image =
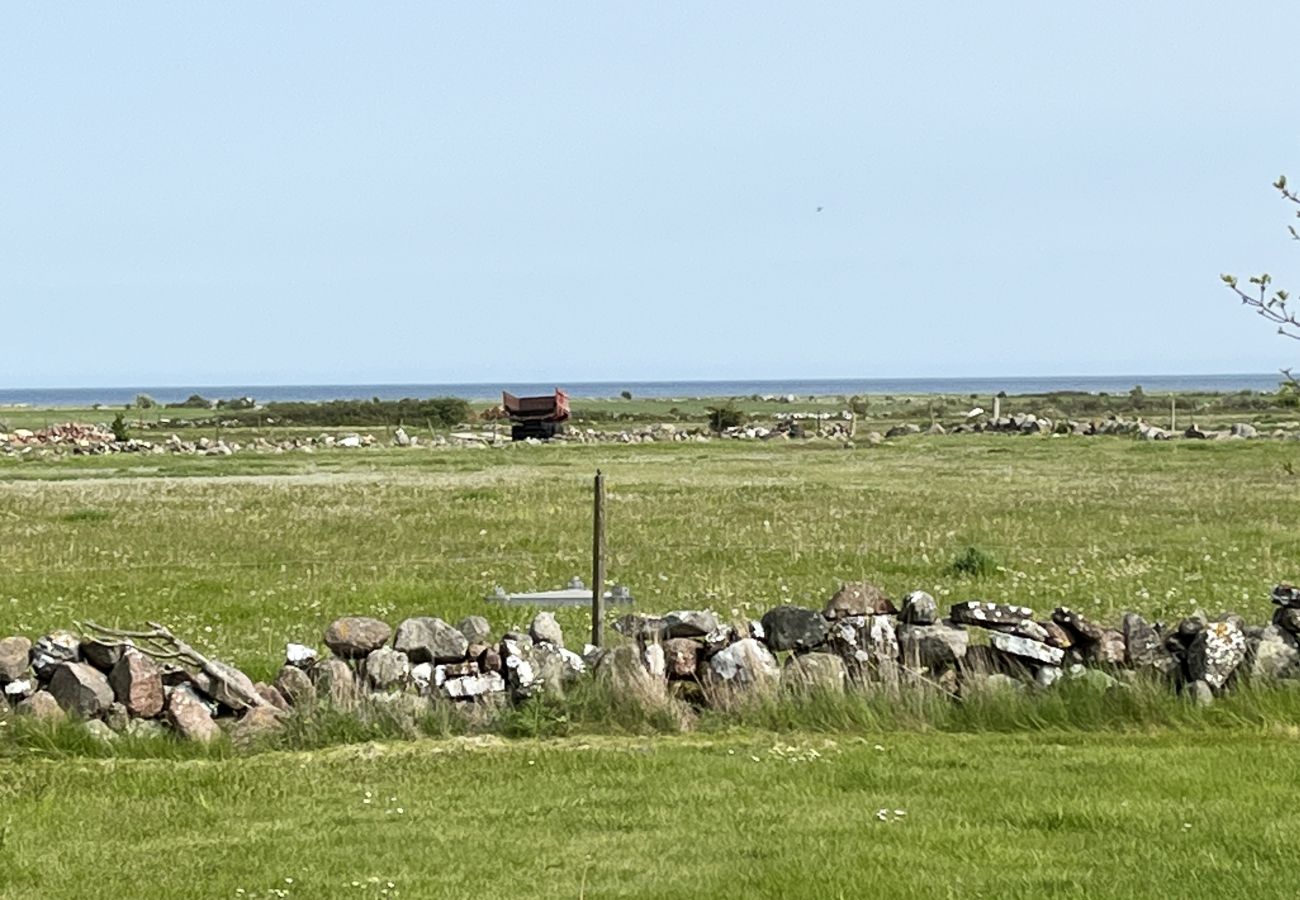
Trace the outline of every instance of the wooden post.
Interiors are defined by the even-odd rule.
[[[1176,396],[1171,396],[1170,409],[1170,431],[1172,432],[1176,431]]]
[[[594,480],[592,571],[591,643],[597,647],[603,647],[605,560],[604,478],[600,470],[597,470]]]
[[[1000,397],[996,395],[993,398],[993,420],[996,422],[1000,417]]]

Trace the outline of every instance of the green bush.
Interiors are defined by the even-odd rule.
[[[951,574],[975,577],[986,577],[995,573],[997,569],[997,563],[993,556],[979,548],[974,546],[968,546],[954,559],[949,568]]]
[[[746,422],[746,416],[744,412],[736,407],[733,401],[729,401],[725,404],[707,408],[708,420],[711,429],[718,433],[730,428],[738,427]]]
[[[123,413],[117,413],[110,426],[112,432],[116,441],[123,442],[129,440],[129,435],[127,425]]]
[[[337,400],[319,403],[299,402],[270,402],[261,411],[238,411],[234,418],[244,425],[258,425],[265,418],[284,425],[332,427],[354,426],[409,425],[446,428],[471,420],[472,413],[468,402],[458,398],[403,399],[394,401],[372,400]]]

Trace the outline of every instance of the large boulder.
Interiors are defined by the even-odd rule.
[[[663,639],[703,637],[720,630],[721,625],[716,614],[710,610],[676,610],[668,613],[654,624]]]
[[[392,636],[392,631],[388,623],[369,617],[350,616],[337,619],[331,623],[324,633],[323,641],[336,656],[345,659],[355,659],[364,657],[374,650],[386,644]]]
[[[1127,648],[1123,633],[1117,630],[1109,629],[1103,629],[1099,640],[1089,644],[1084,648],[1085,657],[1091,664],[1112,667],[1121,667],[1125,665],[1127,654]]]
[[[1105,631],[1103,627],[1091,621],[1080,613],[1067,607],[1059,607],[1052,613],[1052,620],[1063,627],[1073,635],[1076,644],[1086,645],[1098,642],[1103,638]]]
[[[439,687],[446,697],[453,700],[481,700],[504,694],[506,686],[503,676],[496,672],[488,672],[480,674],[445,679]]]
[[[232,742],[240,746],[246,746],[265,736],[281,729],[284,723],[285,712],[273,705],[269,704],[248,709],[232,729],[231,736]]]
[[[701,645],[695,640],[688,638],[674,638],[664,641],[663,648],[667,678],[674,680],[681,680],[692,679],[696,677],[698,664],[701,650]]]
[[[793,654],[787,659],[781,677],[781,685],[803,691],[836,693],[845,691],[848,679],[847,669],[841,657],[834,654],[822,652],[814,652],[805,654]]]
[[[378,691],[385,691],[402,688],[408,683],[410,676],[410,663],[406,654],[399,650],[387,647],[380,647],[370,653],[366,658],[364,666],[365,677],[371,688]]]
[[[1189,645],[1186,663],[1189,681],[1204,681],[1213,689],[1221,689],[1246,656],[1247,642],[1243,631],[1232,622],[1217,622],[1208,624]]]
[[[709,681],[713,683],[746,688],[760,688],[772,686],[779,677],[780,671],[772,654],[761,642],[752,638],[746,638],[732,644],[712,656],[708,662]]]
[[[539,642],[534,645],[533,652],[538,668],[538,676],[545,690],[560,695],[586,671],[586,664],[580,655],[550,642]],[[662,664],[662,648],[658,645],[652,645],[654,649],[659,650]],[[477,665],[469,664],[477,670]]]
[[[0,685],[23,678],[29,667],[32,644],[30,640],[24,637],[8,637],[0,640]]]
[[[121,658],[127,649],[134,645],[128,640],[114,641],[94,639],[89,639],[81,642],[80,649],[83,660],[106,674],[110,672]]]
[[[828,632],[828,626],[825,617],[819,612],[806,608],[788,605],[781,605],[766,612],[761,621],[767,645],[774,651],[790,650],[804,652],[818,648],[825,642]]]
[[[412,664],[430,662],[437,664],[458,662],[464,660],[470,643],[463,634],[438,617],[416,617],[407,619],[400,623],[394,641],[394,649],[405,653]]]
[[[934,597],[927,592],[918,590],[908,594],[904,601],[902,611],[899,618],[901,622],[916,625],[934,625],[938,620],[938,606]]]
[[[1300,608],[1285,606],[1275,610],[1272,621],[1274,625],[1294,635],[1300,635]]]
[[[884,615],[897,613],[897,609],[883,590],[870,582],[863,581],[842,584],[828,602],[823,612],[825,618],[832,620],[853,616]]]
[[[534,650],[534,644],[529,636],[515,633],[508,633],[503,637],[500,647],[500,653],[502,660],[502,673],[511,695],[517,700],[526,698],[539,692],[545,687],[542,679],[541,662]]]
[[[202,671],[195,676],[194,684],[203,694],[230,710],[239,711],[257,705],[255,685],[251,678],[235,667],[219,660],[211,659],[209,665],[213,672]]]
[[[941,669],[953,666],[964,658],[969,646],[969,634],[966,630],[942,623],[931,625],[899,625],[896,631],[902,663],[910,668]]]
[[[292,707],[310,709],[315,705],[317,696],[315,687],[306,671],[292,664],[287,664],[279,671],[273,685],[286,699]]]
[[[118,702],[124,706],[131,716],[146,718],[154,718],[162,712],[165,698],[163,682],[159,668],[153,660],[137,650],[129,650],[118,660],[109,676],[109,683]]]
[[[342,659],[332,658],[319,663],[311,672],[318,697],[336,708],[349,709],[359,702],[361,695],[352,670]]]
[[[597,679],[607,685],[613,694],[622,700],[638,703],[647,706],[658,706],[667,700],[666,684],[664,679],[653,676],[646,667],[636,644],[624,644],[610,649],[600,657],[595,670]]]
[[[105,712],[114,700],[113,690],[102,672],[86,663],[70,662],[59,665],[50,680],[49,691],[64,710],[76,714],[84,719],[95,718]]]
[[[212,715],[212,710],[197,692],[190,685],[181,685],[172,689],[167,700],[167,719],[179,737],[185,740],[206,743],[214,740],[220,736],[221,732]]]
[[[564,647],[563,632],[554,614],[549,611],[541,611],[535,616],[530,625],[529,634],[535,644],[548,643],[557,647]]]

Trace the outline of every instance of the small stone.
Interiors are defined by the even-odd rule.
[[[689,638],[674,638],[666,641],[663,646],[667,678],[674,680],[692,679],[696,677],[701,647],[699,643]]]
[[[23,678],[28,671],[32,647],[32,643],[28,638],[20,637],[8,637],[0,640],[0,685]]]
[[[1275,626],[1266,626],[1257,639],[1250,642],[1251,646],[1248,655],[1248,674],[1252,679],[1273,680],[1291,679],[1300,676],[1300,653],[1295,636]]]
[[[1099,642],[1104,635],[1105,629],[1089,620],[1079,613],[1067,607],[1059,607],[1052,614],[1053,621],[1065,628],[1073,635],[1076,644],[1089,644]]]
[[[210,666],[223,677],[219,678],[205,671],[199,672],[193,679],[194,684],[200,692],[230,710],[240,711],[256,704],[252,698],[256,697],[255,685],[248,676],[230,664],[214,659],[209,659]]]
[[[1186,687],[1185,691],[1187,696],[1193,703],[1199,707],[1207,707],[1212,705],[1214,700],[1213,690],[1207,682],[1203,680],[1196,680],[1189,683]]]
[[[166,733],[165,726],[159,721],[155,719],[140,719],[134,718],[129,720],[122,734],[133,739],[146,740],[161,739]]]
[[[442,692],[449,698],[455,700],[473,700],[503,694],[507,688],[504,678],[497,671],[483,674],[445,680],[441,686]]]
[[[282,712],[287,713],[291,711],[291,706],[286,698],[277,688],[264,682],[258,682],[253,686],[256,692],[266,704]]]
[[[1070,649],[1074,644],[1074,639],[1070,632],[1058,623],[1050,619],[1040,623],[1047,635],[1045,640],[1049,645],[1063,649]]]
[[[613,694],[621,700],[638,703],[648,706],[659,706],[667,700],[666,684],[663,679],[654,677],[646,668],[635,645],[621,645],[610,649],[601,656],[595,672],[597,678],[608,685]]]
[[[119,660],[109,675],[109,682],[116,700],[123,705],[132,716],[150,718],[157,716],[162,712],[164,705],[164,687],[160,670],[154,661],[137,650],[129,650]]]
[[[354,659],[364,657],[374,650],[386,644],[392,636],[392,631],[389,625],[375,618],[353,616],[340,618],[331,623],[324,633],[323,641],[336,656],[345,659]]]
[[[1157,630],[1141,616],[1135,613],[1124,614],[1121,625],[1125,646],[1125,655],[1128,665],[1137,670],[1154,670],[1161,674],[1170,674],[1177,665],[1175,657],[1165,648],[1163,639]]]
[[[455,627],[466,639],[470,643],[489,644],[491,636],[491,626],[485,617],[475,615],[471,615],[460,620]]]
[[[126,650],[134,645],[128,640],[120,641],[103,641],[96,639],[90,639],[81,642],[80,649],[82,657],[85,661],[106,674],[110,672],[121,658]]]
[[[310,709],[315,706],[317,697],[316,688],[307,672],[293,664],[286,664],[277,675],[274,686],[290,705],[299,709]]]
[[[557,647],[564,647],[562,630],[554,614],[549,611],[541,611],[533,619],[529,629],[530,636],[535,643],[549,643]]]
[[[64,710],[75,714],[84,719],[96,718],[107,710],[114,700],[114,695],[106,677],[98,670],[86,663],[71,662],[60,664],[54,672],[49,685],[49,691]]]
[[[34,679],[21,678],[11,681],[5,684],[3,690],[4,695],[11,703],[16,703],[32,695],[36,690],[36,685]]]
[[[108,724],[98,719],[91,719],[84,722],[83,726],[92,739],[97,743],[104,744],[108,744],[113,742],[117,739],[118,735]]]
[[[1050,687],[1058,681],[1063,675],[1063,670],[1058,665],[1041,665],[1035,674],[1035,680],[1041,687],[1046,688]]]
[[[1300,587],[1284,583],[1274,587],[1271,593],[1271,601],[1280,607],[1295,608],[1300,608]]]
[[[655,623],[655,630],[662,639],[702,637],[718,630],[721,626],[716,614],[709,610],[677,610],[668,613]]]
[[[1099,640],[1085,647],[1085,654],[1090,664],[1120,667],[1125,664],[1127,650],[1123,634],[1117,630],[1104,629]]]
[[[810,609],[788,605],[782,605],[768,611],[761,619],[768,647],[776,651],[808,651],[818,648],[825,642],[828,632],[827,620],[819,613]]]
[[[501,673],[503,666],[503,661],[499,649],[492,647],[488,647],[482,652],[478,658],[479,670],[484,673],[494,672]]]
[[[1272,621],[1274,625],[1294,635],[1300,634],[1300,608],[1288,606],[1275,609]]]
[[[36,641],[31,653],[31,666],[40,681],[48,682],[59,665],[66,662],[76,662],[80,660],[80,641],[75,635],[65,631],[57,631],[43,636]]]
[[[646,646],[643,652],[643,660],[648,671],[656,678],[666,678],[666,665],[664,651],[662,644],[655,643]]]
[[[380,647],[370,653],[366,658],[364,665],[365,676],[371,688],[380,691],[385,691],[402,688],[409,681],[410,662],[406,654],[388,647]]]
[[[16,708],[16,712],[21,715],[29,715],[39,720],[50,721],[58,721],[65,718],[66,714],[52,694],[45,690],[39,690],[20,702]]]
[[[990,643],[996,650],[1019,658],[1049,665],[1059,665],[1064,659],[1065,651],[1059,648],[1052,647],[1045,643],[1016,635],[999,632],[995,632],[990,635]]]
[[[232,742],[240,746],[247,746],[262,737],[279,730],[283,727],[285,713],[271,704],[247,709],[236,724],[231,733]]]
[[[411,663],[431,662],[435,664],[458,662],[464,659],[470,643],[463,634],[438,617],[413,617],[400,622],[393,644],[394,648],[406,654]]]
[[[287,664],[302,669],[308,669],[316,663],[318,655],[315,649],[306,645],[298,643],[288,643],[286,647],[285,660]]]
[[[900,619],[902,623],[917,625],[934,625],[938,620],[938,605],[934,598],[927,592],[918,590],[908,594],[904,601]]]
[[[884,615],[894,614],[898,611],[884,591],[870,582],[862,581],[842,584],[828,602],[823,612],[825,619],[836,620],[851,616]]]
[[[207,743],[219,738],[221,731],[213,719],[211,709],[190,685],[182,685],[172,689],[167,700],[167,719],[179,736],[184,740]]]
[[[1011,634],[1031,640],[1050,644],[1049,638],[1050,634],[1047,628],[1029,619],[1025,619],[1006,632]]]

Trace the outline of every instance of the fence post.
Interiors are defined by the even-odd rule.
[[[591,643],[597,647],[603,646],[604,602],[605,563],[604,476],[598,468],[594,480],[593,535],[592,568]]]

